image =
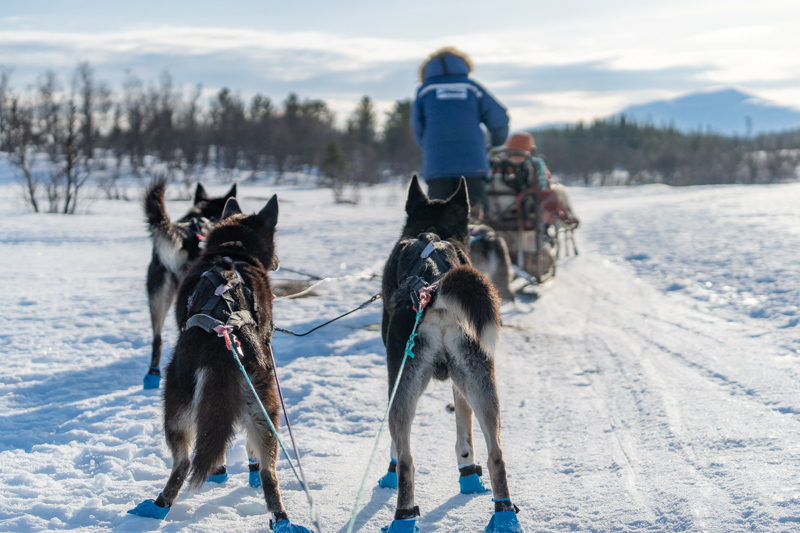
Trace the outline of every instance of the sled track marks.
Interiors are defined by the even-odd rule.
[[[793,375],[774,374],[776,381],[748,371],[747,361],[762,354],[750,348],[755,343],[742,328],[684,305],[680,300],[614,275],[614,268],[586,269],[576,262],[546,297],[532,305],[529,314],[508,313],[497,360],[505,381],[500,384],[513,397],[528,395],[518,408],[503,409],[504,443],[526,422],[530,437],[526,453],[534,459],[530,482],[542,486],[543,495],[533,495],[534,511],[542,527],[585,531],[703,531],[722,533],[734,531],[791,531],[800,506],[791,473],[785,469],[799,454],[783,447],[782,439],[772,429],[780,417],[799,430],[795,405],[773,389],[787,390]],[[786,494],[776,495],[775,485],[786,486]],[[604,508],[603,517],[590,512]]]

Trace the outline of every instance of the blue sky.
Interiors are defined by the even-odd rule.
[[[401,3],[296,1],[155,2],[0,0],[0,65],[12,69],[12,87],[25,90],[45,69],[54,69],[65,83],[78,61],[90,61],[99,78],[117,86],[128,71],[153,83],[166,68],[187,93],[199,82],[209,94],[226,84],[246,98],[259,92],[281,102],[289,92],[327,101],[342,121],[364,94],[370,95],[384,111],[396,100],[413,96],[418,64],[429,52],[443,45],[455,45],[471,55],[476,65],[475,76],[508,107],[515,129],[551,122],[587,120],[612,114],[625,106],[721,86],[734,86],[782,105],[800,108],[800,1],[676,0],[657,2],[619,0],[542,2],[406,1]]]

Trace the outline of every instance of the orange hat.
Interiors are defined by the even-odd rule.
[[[529,132],[521,132],[517,133],[510,135],[506,143],[506,148],[521,150],[530,153],[535,145],[534,137]]]

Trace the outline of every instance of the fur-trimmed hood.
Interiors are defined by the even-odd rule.
[[[469,75],[473,70],[473,66],[471,60],[468,55],[453,47],[444,47],[434,52],[427,58],[422,63],[419,70],[419,78],[421,83],[432,77],[457,74],[460,75]]]

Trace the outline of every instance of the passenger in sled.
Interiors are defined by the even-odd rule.
[[[563,186],[552,182],[551,173],[542,159],[535,156],[535,141],[529,132],[511,134],[504,146],[490,150],[491,176],[487,189],[489,207],[485,215],[484,222],[496,231],[506,242],[518,275],[528,275],[531,282],[542,283],[555,276],[557,258],[559,254],[559,234],[563,232],[577,254],[572,232],[580,222],[574,214]]]

